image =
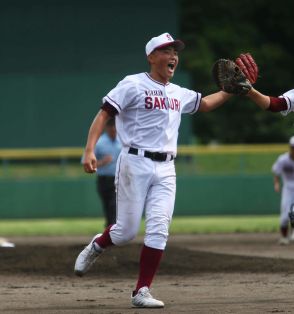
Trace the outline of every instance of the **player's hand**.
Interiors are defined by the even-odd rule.
[[[280,191],[280,183],[279,182],[275,182],[274,184],[274,188],[275,192],[279,193]]]
[[[83,164],[84,170],[86,173],[92,173],[96,172],[97,168],[97,160],[95,155],[94,152],[90,152],[90,153],[85,152],[83,160]]]

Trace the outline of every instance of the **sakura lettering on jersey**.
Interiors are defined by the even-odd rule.
[[[180,125],[181,118],[181,114],[186,113],[194,114],[198,110],[201,99],[201,94],[197,92],[184,88],[172,83],[163,84],[154,80],[145,72],[125,77],[122,81],[103,98],[103,103],[106,101],[115,107],[119,114],[116,117],[116,125],[121,141],[125,147],[133,147],[156,152],[164,152],[176,155],[177,147],[178,130]]]
[[[147,91],[149,90],[145,91],[145,94],[148,95],[145,99],[145,107],[146,109],[150,109],[169,110],[167,109],[174,110],[180,112],[180,101],[179,99],[171,98],[165,98],[163,95],[162,91]],[[155,94],[157,93],[161,93],[161,96]]]

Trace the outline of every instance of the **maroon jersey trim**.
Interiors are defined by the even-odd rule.
[[[278,112],[287,110],[288,108],[287,102],[285,98],[273,97],[270,96],[270,104],[267,110],[274,112]]]
[[[154,82],[163,86],[166,86],[170,84],[169,82],[165,84],[162,83],[155,80],[146,72],[145,73],[145,74],[148,78]]]
[[[113,117],[118,114],[118,112],[116,108],[114,106],[107,102],[105,102],[101,107],[101,109],[105,111],[112,117]]]

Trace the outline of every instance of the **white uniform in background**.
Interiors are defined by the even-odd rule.
[[[287,227],[289,223],[289,212],[291,207],[294,203],[294,160],[290,158],[290,154],[287,152],[281,155],[280,155],[272,167],[272,172],[277,176],[281,177],[283,186],[282,188],[280,214],[280,223],[281,227]]]

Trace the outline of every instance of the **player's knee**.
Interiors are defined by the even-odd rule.
[[[112,241],[115,245],[120,246],[126,244],[135,238],[138,232],[138,230],[137,229],[129,228],[127,229],[116,229],[111,231],[111,237]]]
[[[165,249],[168,237],[168,233],[149,233],[145,235],[144,244],[149,247],[157,249],[164,250]]]
[[[168,238],[168,231],[169,223],[168,219],[164,220],[162,219],[161,218],[160,223],[156,222],[148,224],[147,229],[146,227],[146,232],[144,240],[144,244],[149,247],[157,249],[164,250],[165,249]]]

